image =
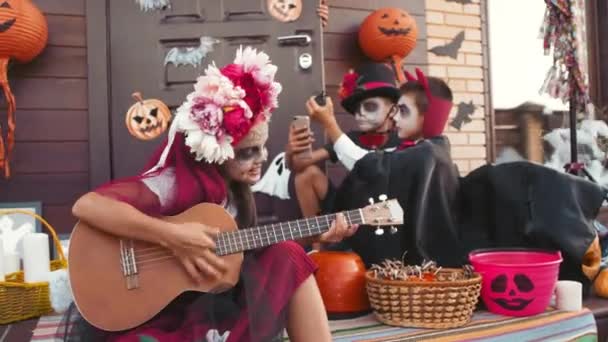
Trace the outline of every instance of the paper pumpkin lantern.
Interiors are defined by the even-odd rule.
[[[381,8],[369,14],[360,26],[358,37],[359,44],[364,53],[371,59],[378,62],[383,62],[390,59],[394,65],[399,81],[403,82],[404,78],[401,65],[404,58],[415,48],[416,44],[418,30],[417,25],[414,19],[407,11],[397,8]]]
[[[131,95],[137,102],[128,109],[125,120],[127,128],[131,135],[141,140],[151,140],[156,138],[165,132],[171,119],[171,112],[165,103],[156,99],[149,99],[143,100],[140,93],[137,92]]]
[[[302,12],[302,0],[267,0],[267,5],[268,13],[273,17],[281,22],[291,22],[297,20],[300,16]]]
[[[13,59],[21,63],[29,62],[42,52],[47,43],[48,35],[48,27],[45,17],[37,7],[29,0],[0,0],[0,86],[3,91],[8,107],[8,123],[6,145],[0,134],[0,169],[4,169],[6,179],[11,176],[9,163],[12,151],[14,147],[15,115],[16,103],[8,82],[7,72],[9,60]]]

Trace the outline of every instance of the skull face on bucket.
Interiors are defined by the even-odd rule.
[[[525,309],[535,298],[529,295],[534,289],[534,285],[530,278],[524,274],[516,274],[511,278],[505,274],[501,274],[492,280],[491,287],[493,297],[492,300],[497,304],[506,310],[519,311]]]

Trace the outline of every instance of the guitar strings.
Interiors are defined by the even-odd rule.
[[[135,264],[138,268],[148,264],[154,264],[158,262],[175,258],[168,249],[158,246],[160,247],[149,247],[138,249],[134,249],[135,257]],[[264,244],[263,240],[267,240],[270,244],[272,237],[276,238],[276,232],[271,232],[263,228],[270,227],[267,225],[261,227],[241,230],[237,230],[237,232],[245,232],[245,240],[239,235],[240,246],[256,246],[256,242],[261,242]],[[233,252],[233,247],[239,247],[236,236],[233,237],[235,243],[233,244],[227,235],[220,234],[216,242],[222,243],[226,248],[224,255],[232,254],[241,249],[237,249]],[[308,225],[303,229],[298,229],[298,233],[310,234],[317,228]],[[355,224],[360,224],[359,219],[354,220],[350,220],[350,225]],[[257,237],[247,233],[252,232],[253,234],[254,229],[258,230]],[[283,237],[285,238],[285,232],[282,232]],[[275,224],[270,224],[271,229]],[[222,239],[223,237],[227,239]]]

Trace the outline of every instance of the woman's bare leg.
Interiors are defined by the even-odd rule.
[[[289,304],[288,311],[287,331],[291,341],[300,342],[306,342],[311,341],[320,342],[331,341],[331,336],[328,319],[319,289],[313,274],[305,280],[295,292]]]

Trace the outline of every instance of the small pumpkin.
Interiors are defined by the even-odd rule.
[[[302,12],[302,0],[267,0],[267,9],[269,14],[276,19],[281,22],[291,22],[297,20],[300,16]]]
[[[416,22],[412,16],[405,10],[397,8],[382,8],[373,12],[367,16],[360,26],[358,36],[359,45],[365,54],[371,59],[378,62],[384,62],[390,59],[398,71],[397,76],[400,82],[404,82],[404,77],[401,66],[403,59],[409,55],[416,45],[418,31]]]
[[[40,10],[29,0],[0,0],[0,87],[3,91],[8,110],[7,116],[8,122],[7,128],[6,149],[3,139],[0,134],[0,169],[4,169],[6,179],[10,177],[10,168],[9,163],[15,141],[14,134],[16,126],[15,117],[16,103],[8,82],[7,72],[9,60],[13,59],[21,63],[27,63],[39,55],[46,45],[48,38],[48,28],[46,19]]]
[[[143,99],[141,93],[136,92],[131,95],[137,102],[131,106],[127,112],[125,121],[129,133],[140,140],[151,140],[157,138],[166,131],[172,116],[169,108],[162,101],[155,99]]]

